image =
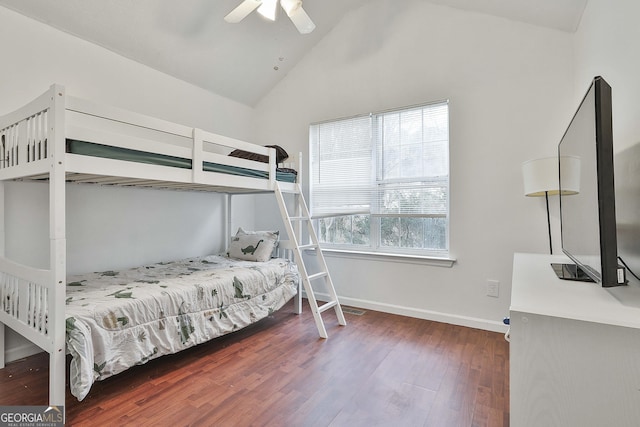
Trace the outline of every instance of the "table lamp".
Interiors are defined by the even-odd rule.
[[[560,178],[562,181],[562,196],[579,194],[580,182],[580,158],[575,156],[564,156],[559,159],[557,156],[536,159],[525,161],[522,165],[524,184],[524,195],[530,197],[545,197],[546,204],[549,244],[550,254],[552,254],[552,241],[549,208],[549,195],[560,195]]]

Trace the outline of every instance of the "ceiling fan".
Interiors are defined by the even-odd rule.
[[[256,9],[263,17],[275,22],[278,2],[301,34],[307,34],[311,32],[315,29],[315,25],[302,7],[302,0],[244,0],[241,4],[234,9],[224,18],[226,22],[233,23],[238,23]]]

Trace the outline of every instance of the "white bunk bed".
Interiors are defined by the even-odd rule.
[[[65,405],[65,346],[67,287],[66,266],[65,189],[68,182],[216,192],[235,193],[272,192],[276,195],[289,239],[288,243],[298,268],[320,337],[328,337],[320,313],[334,307],[339,325],[346,323],[318,243],[301,190],[299,182],[278,182],[275,150],[158,119],[110,107],[98,105],[66,94],[63,86],[53,85],[48,91],[24,107],[0,118],[0,295],[0,368],[4,367],[4,325],[8,326],[50,354],[49,405]],[[49,182],[49,202],[50,266],[47,270],[34,268],[7,259],[5,255],[4,184],[13,180],[36,180]],[[240,150],[268,157],[268,163],[228,156],[231,150]],[[311,281],[322,280],[328,301],[318,307]],[[303,249],[314,249],[317,273],[308,273],[302,253]],[[294,215],[289,214],[291,203],[283,198],[288,193],[294,196]],[[70,143],[76,142],[90,151],[77,153]],[[304,230],[311,244],[301,245]],[[116,155],[101,153],[104,148],[115,151]],[[96,147],[100,154],[92,153]]]

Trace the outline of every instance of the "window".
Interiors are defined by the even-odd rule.
[[[449,138],[448,102],[439,102],[425,105],[314,124],[310,125],[311,191],[311,210],[322,246],[366,251],[448,256],[449,212]]]

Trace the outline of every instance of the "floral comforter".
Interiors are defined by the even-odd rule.
[[[66,317],[67,345],[73,357],[70,369],[70,386],[72,394],[80,400],[85,398],[93,383],[165,354],[170,354],[247,326],[267,316],[280,308],[297,293],[299,278],[295,264],[283,259],[273,259],[264,263],[234,260],[219,256],[209,256],[168,263],[161,263],[117,272],[111,271],[75,276],[67,283]]]

